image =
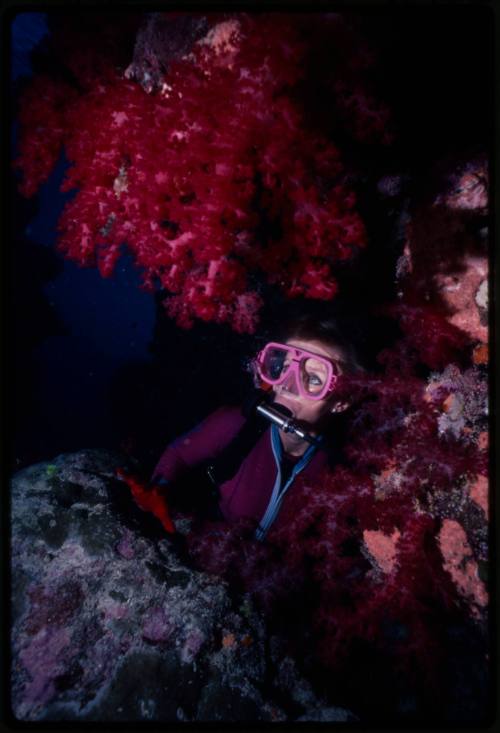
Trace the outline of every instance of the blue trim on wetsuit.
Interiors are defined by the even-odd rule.
[[[268,506],[261,520],[255,536],[259,540],[263,540],[276,518],[285,494],[295,478],[309,463],[318,447],[312,444],[305,452],[299,462],[295,465],[287,482],[281,488],[281,462],[283,455],[283,450],[279,434],[279,429],[274,423],[271,427],[271,445],[277,468],[277,475]]]

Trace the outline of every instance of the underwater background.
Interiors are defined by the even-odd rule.
[[[95,268],[81,268],[55,250],[57,222],[66,203],[74,197],[74,191],[59,191],[69,163],[62,151],[35,198],[24,199],[12,188],[11,298],[13,359],[12,382],[15,425],[12,452],[13,467],[20,467],[51,454],[85,445],[104,446],[126,444],[138,451],[149,467],[162,444],[216,407],[220,400],[238,401],[251,384],[245,369],[256,347],[251,337],[195,319],[194,330],[185,332],[175,327],[159,304],[161,297],[139,290],[142,274],[130,251],[123,251],[112,278],[103,279]],[[345,280],[340,290],[349,307],[362,312],[396,297],[394,273],[405,224],[405,207],[420,185],[425,191],[427,170],[432,163],[465,148],[477,153],[488,134],[489,75],[491,70],[487,36],[487,19],[478,17],[471,27],[466,14],[456,10],[452,16],[436,11],[431,18],[425,13],[377,13],[358,18],[370,50],[353,54],[352,47],[341,48],[329,63],[338,64],[348,83],[357,64],[368,76],[367,89],[375,95],[377,87],[384,102],[356,120],[347,117],[355,132],[336,130],[371,243],[353,269],[338,275]],[[50,14],[31,12],[17,14],[12,23],[11,91],[14,99],[27,84],[37,63],[43,71],[43,49],[52,34]],[[265,303],[261,316],[261,330],[287,299],[276,287],[260,283]],[[15,106],[12,110],[12,157],[18,156],[19,124]],[[379,351],[394,337],[381,326],[371,352]],[[124,32],[132,56],[134,33],[142,19],[136,15]],[[376,194],[377,182],[387,187],[397,171],[394,197]],[[307,102],[313,114],[321,116],[324,105],[311,97]],[[31,51],[38,46],[38,56],[31,60]],[[175,344],[176,354],[171,357],[169,345]],[[369,59],[374,47],[378,56]],[[305,94],[315,94],[313,85]]]
[[[13,477],[14,579],[13,700],[18,719],[297,720],[429,720],[481,722],[490,712],[489,558],[489,343],[490,223],[489,178],[492,132],[492,17],[487,8],[427,9],[291,14],[188,13],[23,12],[12,17],[10,99],[11,142],[10,245],[6,254],[9,352],[9,462]],[[197,526],[185,517],[173,517],[196,569],[180,564],[172,545],[117,488],[116,469],[129,460],[147,478],[166,444],[223,403],[241,404],[251,387],[249,361],[286,314],[314,301],[320,314],[345,309],[364,322],[358,345],[369,373],[348,386],[357,409],[346,433],[346,461],[316,485],[298,481],[265,545],[257,546],[246,526]],[[165,702],[181,671],[185,685]],[[248,593],[258,610],[237,604]]]

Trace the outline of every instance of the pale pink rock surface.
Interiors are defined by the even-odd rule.
[[[461,273],[443,274],[438,273],[434,277],[437,289],[450,311],[449,322],[466,332],[471,338],[483,342],[488,341],[488,328],[481,316],[482,312],[486,311],[488,304],[487,290],[488,264],[486,257],[476,257],[468,255],[463,258]]]
[[[459,522],[449,519],[445,519],[438,536],[440,548],[444,559],[444,568],[449,572],[461,594],[466,597],[474,604],[480,607],[485,607],[488,603],[488,594],[485,587],[478,574],[478,566],[473,558],[473,554],[464,529]]]
[[[400,536],[399,530],[395,529],[391,535],[387,535],[380,531],[376,530],[365,530],[363,533],[363,539],[369,551],[383,572],[389,574],[393,570],[396,563],[397,551],[397,543]]]
[[[449,178],[449,185],[447,190],[436,198],[436,203],[443,204],[453,210],[487,211],[489,202],[489,174],[487,162],[482,159],[468,161],[457,168]]]
[[[470,495],[473,501],[475,501],[483,510],[488,520],[489,514],[488,498],[489,490],[489,485],[488,478],[483,475],[478,475],[475,480],[470,489]]]

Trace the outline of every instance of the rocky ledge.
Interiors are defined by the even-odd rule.
[[[299,673],[295,661],[285,654],[279,640],[267,634],[265,621],[257,612],[248,596],[235,597],[223,580],[191,569],[157,519],[136,507],[125,484],[116,478],[116,469],[128,463],[122,456],[108,451],[84,450],[24,469],[13,476],[11,495],[12,536],[11,555],[12,610],[12,712],[21,721],[74,720],[101,721],[275,721],[298,720],[344,721],[356,719],[348,710],[325,705]]]

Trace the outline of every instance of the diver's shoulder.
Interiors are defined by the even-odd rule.
[[[209,415],[209,419],[215,422],[223,422],[229,425],[241,425],[245,422],[245,418],[240,407],[235,405],[222,405],[217,408]]]

